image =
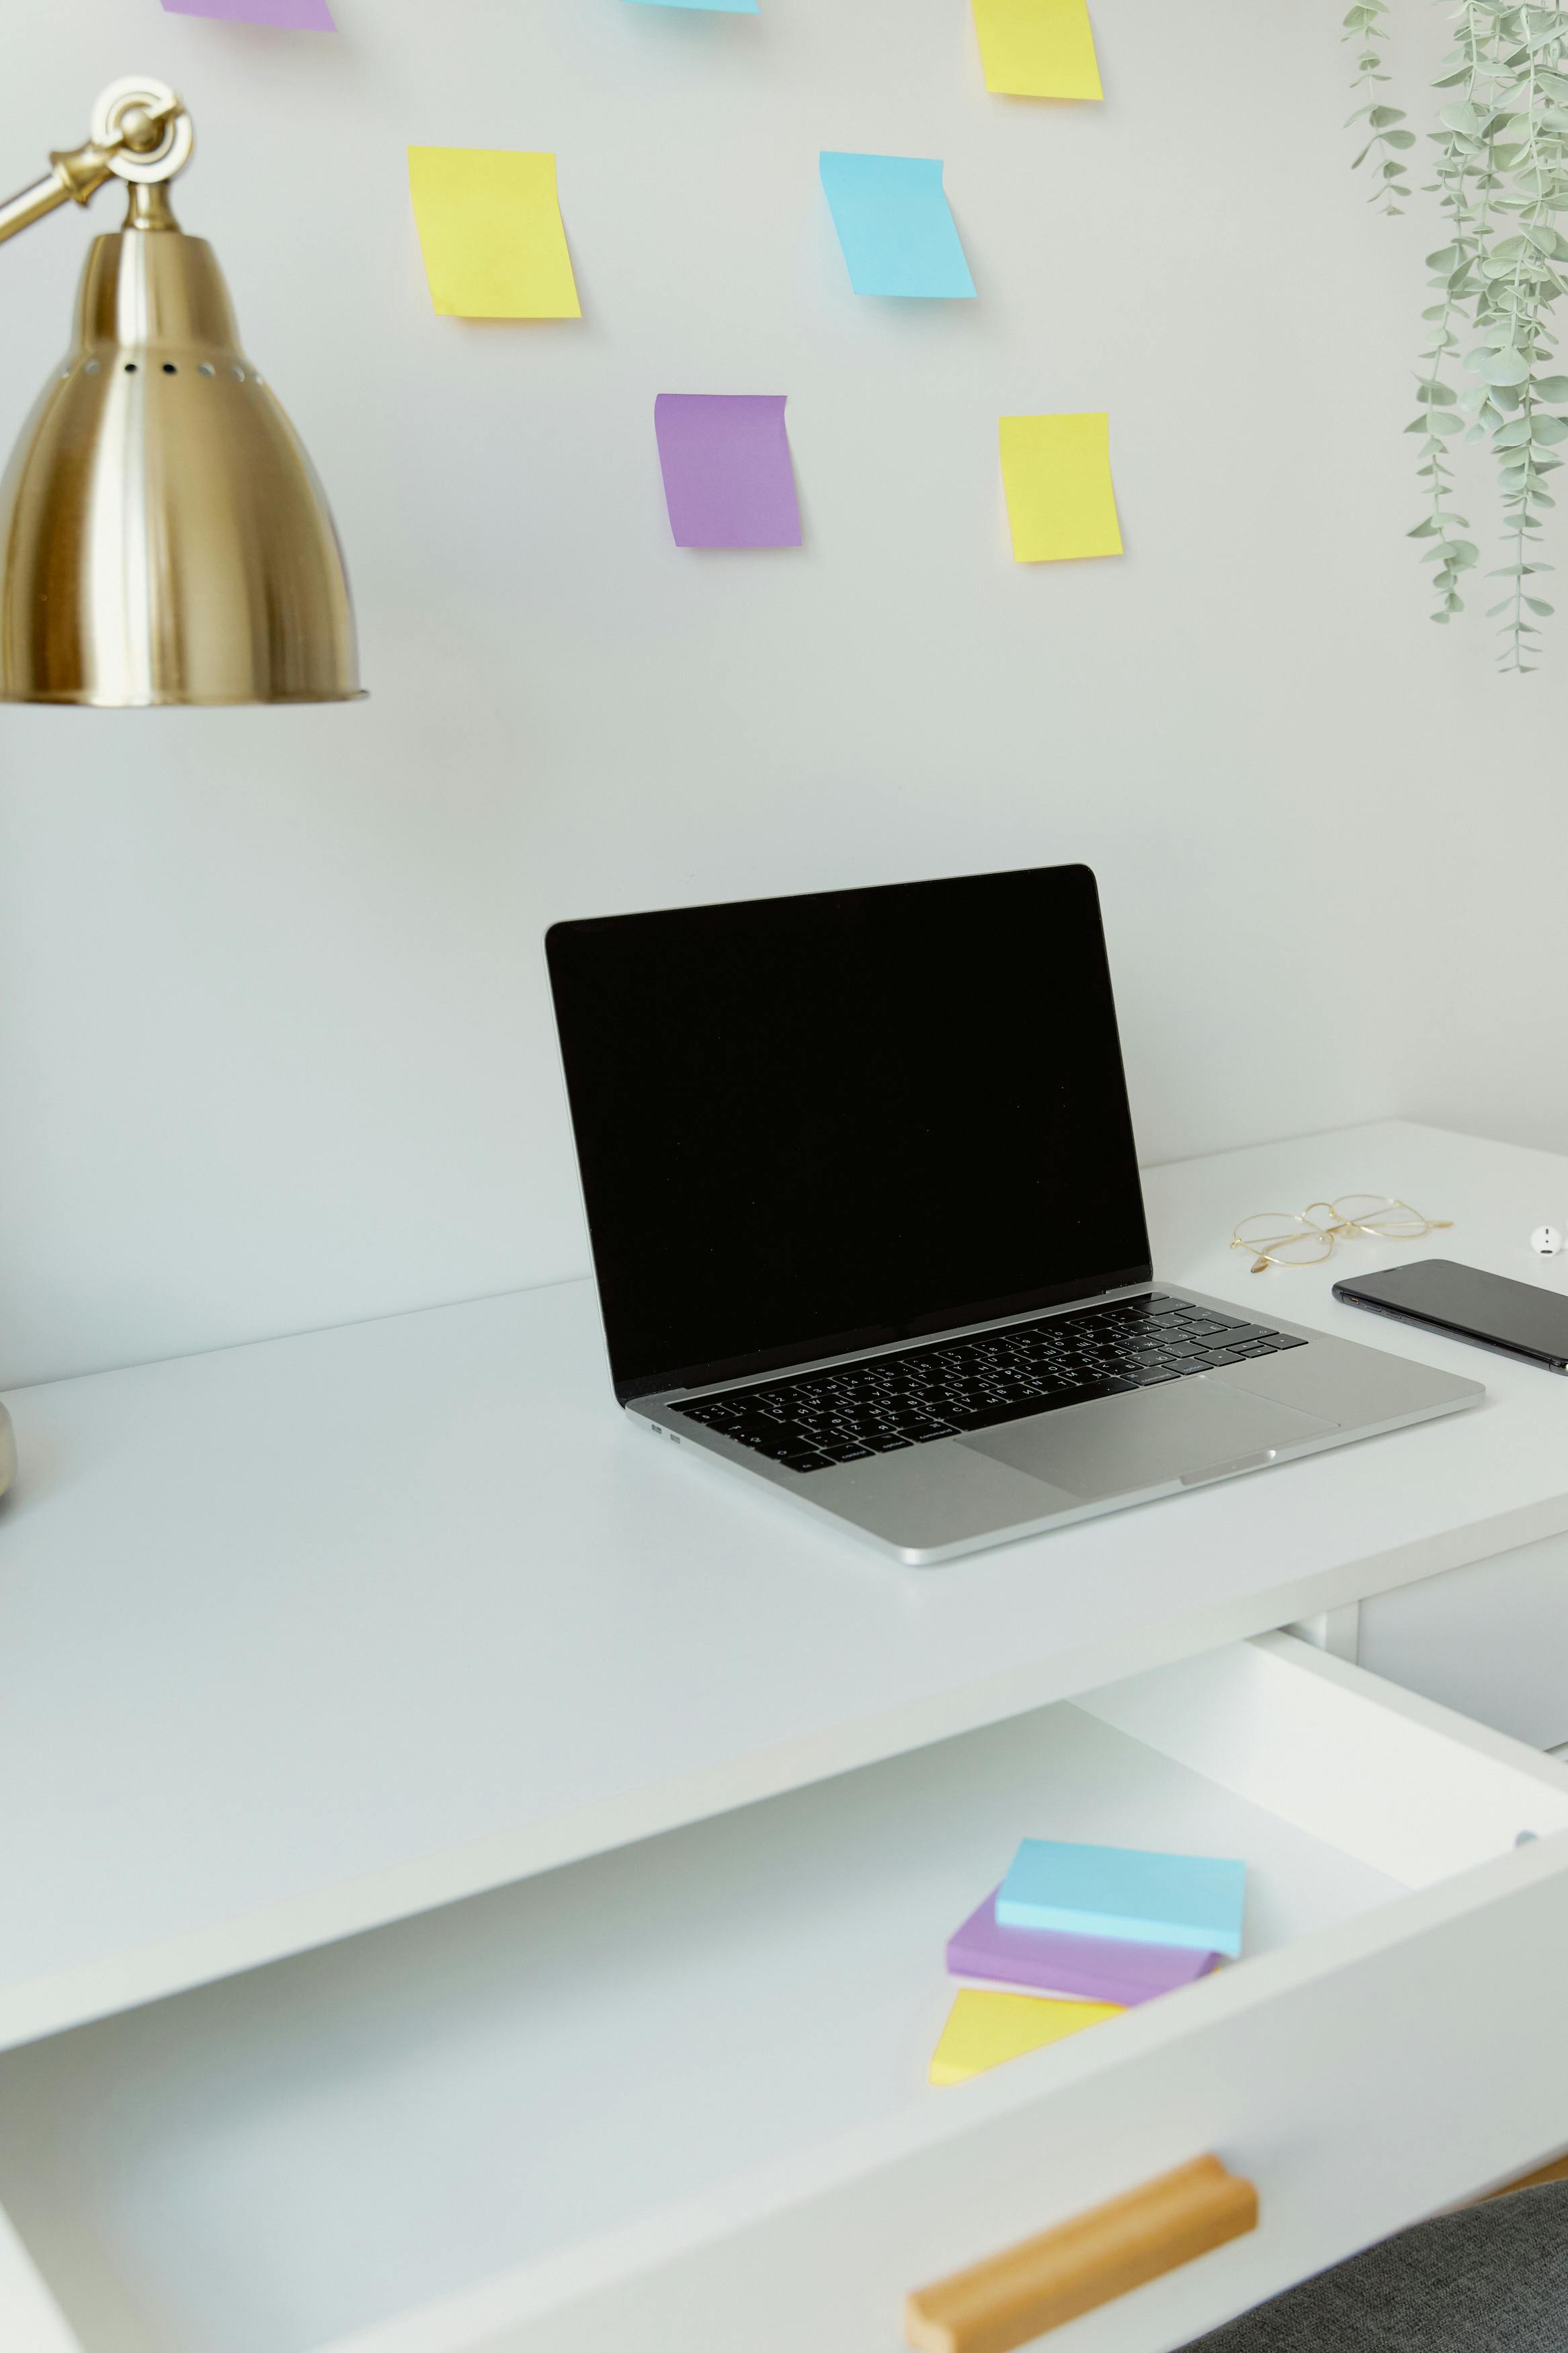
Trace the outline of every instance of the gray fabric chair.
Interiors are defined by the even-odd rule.
[[[1191,2344],[1185,2353],[1568,2353],[1568,2180],[1545,2184],[1425,2221],[1306,2282]]]

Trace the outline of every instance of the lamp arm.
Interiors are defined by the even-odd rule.
[[[76,150],[50,155],[51,172],[0,206],[0,241],[9,238],[70,199],[84,206],[112,174],[108,154],[90,142]]]
[[[103,94],[95,111],[94,136],[75,150],[51,153],[49,173],[0,205],[0,243],[16,235],[69,200],[84,206],[111,175],[134,180],[163,178],[164,159],[172,174],[189,153],[189,137],[178,138],[181,124],[189,122],[180,100],[156,84],[143,90],[135,85],[121,83]]]

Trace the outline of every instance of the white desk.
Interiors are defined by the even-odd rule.
[[[1324,1269],[1255,1277],[1226,1243],[1237,1215],[1352,1187],[1391,1189],[1457,1221],[1445,1243],[1473,1262],[1568,1284],[1568,1261],[1539,1262],[1522,1245],[1543,1215],[1568,1217],[1568,1166],[1545,1155],[1396,1124],[1155,1169],[1147,1179],[1157,1270],[1183,1282],[1483,1377],[1491,1399],[1479,1410],[932,1570],[907,1570],[626,1424],[609,1394],[591,1287],[562,1286],[13,1393],[23,1473],[0,1523],[0,2045],[840,1771],[1568,1529],[1568,1383],[1336,1305],[1331,1273],[1394,1254],[1363,1242]]]
[[[1568,1222],[1568,1162],[1396,1123],[1153,1170],[1146,1182],[1161,1275],[1484,1378],[1491,1396],[1480,1410],[931,1570],[900,1567],[702,1461],[654,1444],[613,1407],[589,1286],[563,1286],[13,1393],[23,1471],[0,1527],[0,2050],[77,2024],[860,1767],[1568,1530],[1568,1383],[1337,1307],[1331,1276],[1401,1254],[1371,1242],[1342,1248],[1331,1268],[1254,1278],[1226,1242],[1237,1216],[1355,1187],[1394,1191],[1456,1222],[1439,1246],[1475,1263],[1568,1287],[1568,1267],[1531,1259],[1523,1240],[1542,1217]],[[1507,1786],[1469,1858],[1495,1852],[1538,1768],[1506,1744],[1465,1733],[1466,1773],[1487,1756]],[[1361,1847],[1352,1868],[1424,1885],[1399,1842]],[[1196,1767],[1250,1792],[1250,1763],[1215,1766],[1205,1751]],[[1352,1873],[1322,1923],[1372,1900]],[[1289,1818],[1321,1834],[1314,1796]]]

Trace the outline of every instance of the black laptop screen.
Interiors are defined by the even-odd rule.
[[[1149,1275],[1148,1243],[1095,881],[1086,867],[1067,867],[558,923],[548,934],[549,964],[612,1373],[622,1398],[1067,1301]]]

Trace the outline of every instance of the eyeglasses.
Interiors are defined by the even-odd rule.
[[[1373,1236],[1387,1240],[1415,1240],[1433,1230],[1451,1229],[1452,1220],[1427,1219],[1405,1202],[1389,1197],[1356,1194],[1309,1204],[1305,1213],[1266,1212],[1242,1219],[1236,1227],[1230,1247],[1252,1252],[1251,1271],[1259,1272],[1273,1265],[1297,1267],[1320,1263],[1331,1257],[1338,1239],[1353,1235]]]

